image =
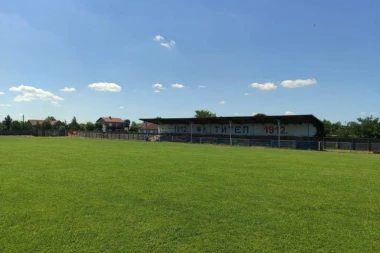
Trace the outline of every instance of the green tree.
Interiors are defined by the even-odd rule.
[[[90,122],[87,122],[85,126],[85,130],[88,131],[94,131],[95,130],[95,126],[94,123]]]
[[[24,130],[32,130],[33,127],[32,126],[30,122],[24,122],[24,127],[23,125]]]
[[[66,129],[64,125],[62,125],[59,127],[59,131],[65,131]]]
[[[379,118],[373,118],[372,114],[370,117],[362,118],[358,118],[359,126],[360,137],[367,138],[379,138],[380,136],[380,127]]]
[[[101,131],[103,126],[102,125],[99,121],[95,123],[94,126],[94,130],[99,131]]]
[[[196,110],[195,113],[195,118],[205,118],[216,117],[216,114],[211,112],[208,110]]]
[[[52,125],[51,125],[50,121],[44,121],[41,126],[41,129],[44,130],[51,130],[52,129]]]
[[[35,128],[36,130],[40,130],[42,128],[41,124],[37,121],[36,126],[35,124]]]
[[[138,132],[139,128],[136,122],[134,121],[133,120],[129,129],[130,132]]]
[[[48,118],[47,116],[45,120],[50,121],[55,121],[56,120],[54,116],[48,116]]]
[[[263,117],[268,116],[266,114],[262,113],[258,113],[253,116],[255,117]]]
[[[324,126],[324,131],[323,135],[324,137],[331,136],[332,134],[332,125],[331,121],[325,119],[325,120],[322,121],[322,122]]]
[[[4,129],[6,130],[10,130],[11,126],[13,120],[12,119],[8,114],[4,119],[3,121]]]
[[[127,128],[131,127],[130,126],[130,121],[131,120],[128,119],[124,120],[124,126]]]
[[[69,129],[71,130],[75,130],[73,131],[78,130],[79,130],[79,126],[80,127],[77,121],[75,116],[74,116],[70,124],[69,125]]]
[[[86,124],[80,123],[79,126],[78,130],[86,130]]]
[[[11,129],[13,131],[18,131],[22,130],[22,123],[16,120],[13,120],[11,124],[10,130]]]

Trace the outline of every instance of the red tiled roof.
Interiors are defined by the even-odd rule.
[[[101,118],[104,122],[109,123],[124,123],[124,122],[121,118],[105,117],[101,117],[100,119],[99,117],[99,121]]]
[[[140,129],[151,130],[156,130],[158,129],[158,125],[153,123],[145,122],[146,123],[141,123],[139,126]]]

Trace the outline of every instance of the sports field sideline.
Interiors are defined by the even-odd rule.
[[[230,147],[224,146],[66,138],[0,137],[0,252],[316,252],[380,252],[380,157],[372,154],[352,154],[309,151]]]

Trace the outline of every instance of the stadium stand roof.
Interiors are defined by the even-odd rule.
[[[295,124],[310,123],[316,125],[324,125],[321,121],[313,115],[292,115],[270,116],[263,116],[254,116],[232,117],[221,117],[199,118],[153,118],[149,119],[145,118],[139,120],[156,124],[190,124],[191,122],[194,124],[229,124],[231,120],[231,122],[237,124],[262,123],[268,123],[277,124],[278,118],[282,124]]]

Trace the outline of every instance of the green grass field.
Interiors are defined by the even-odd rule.
[[[251,148],[227,147],[222,146],[63,138],[0,137],[0,252],[380,252],[380,156],[365,154],[355,154]]]

